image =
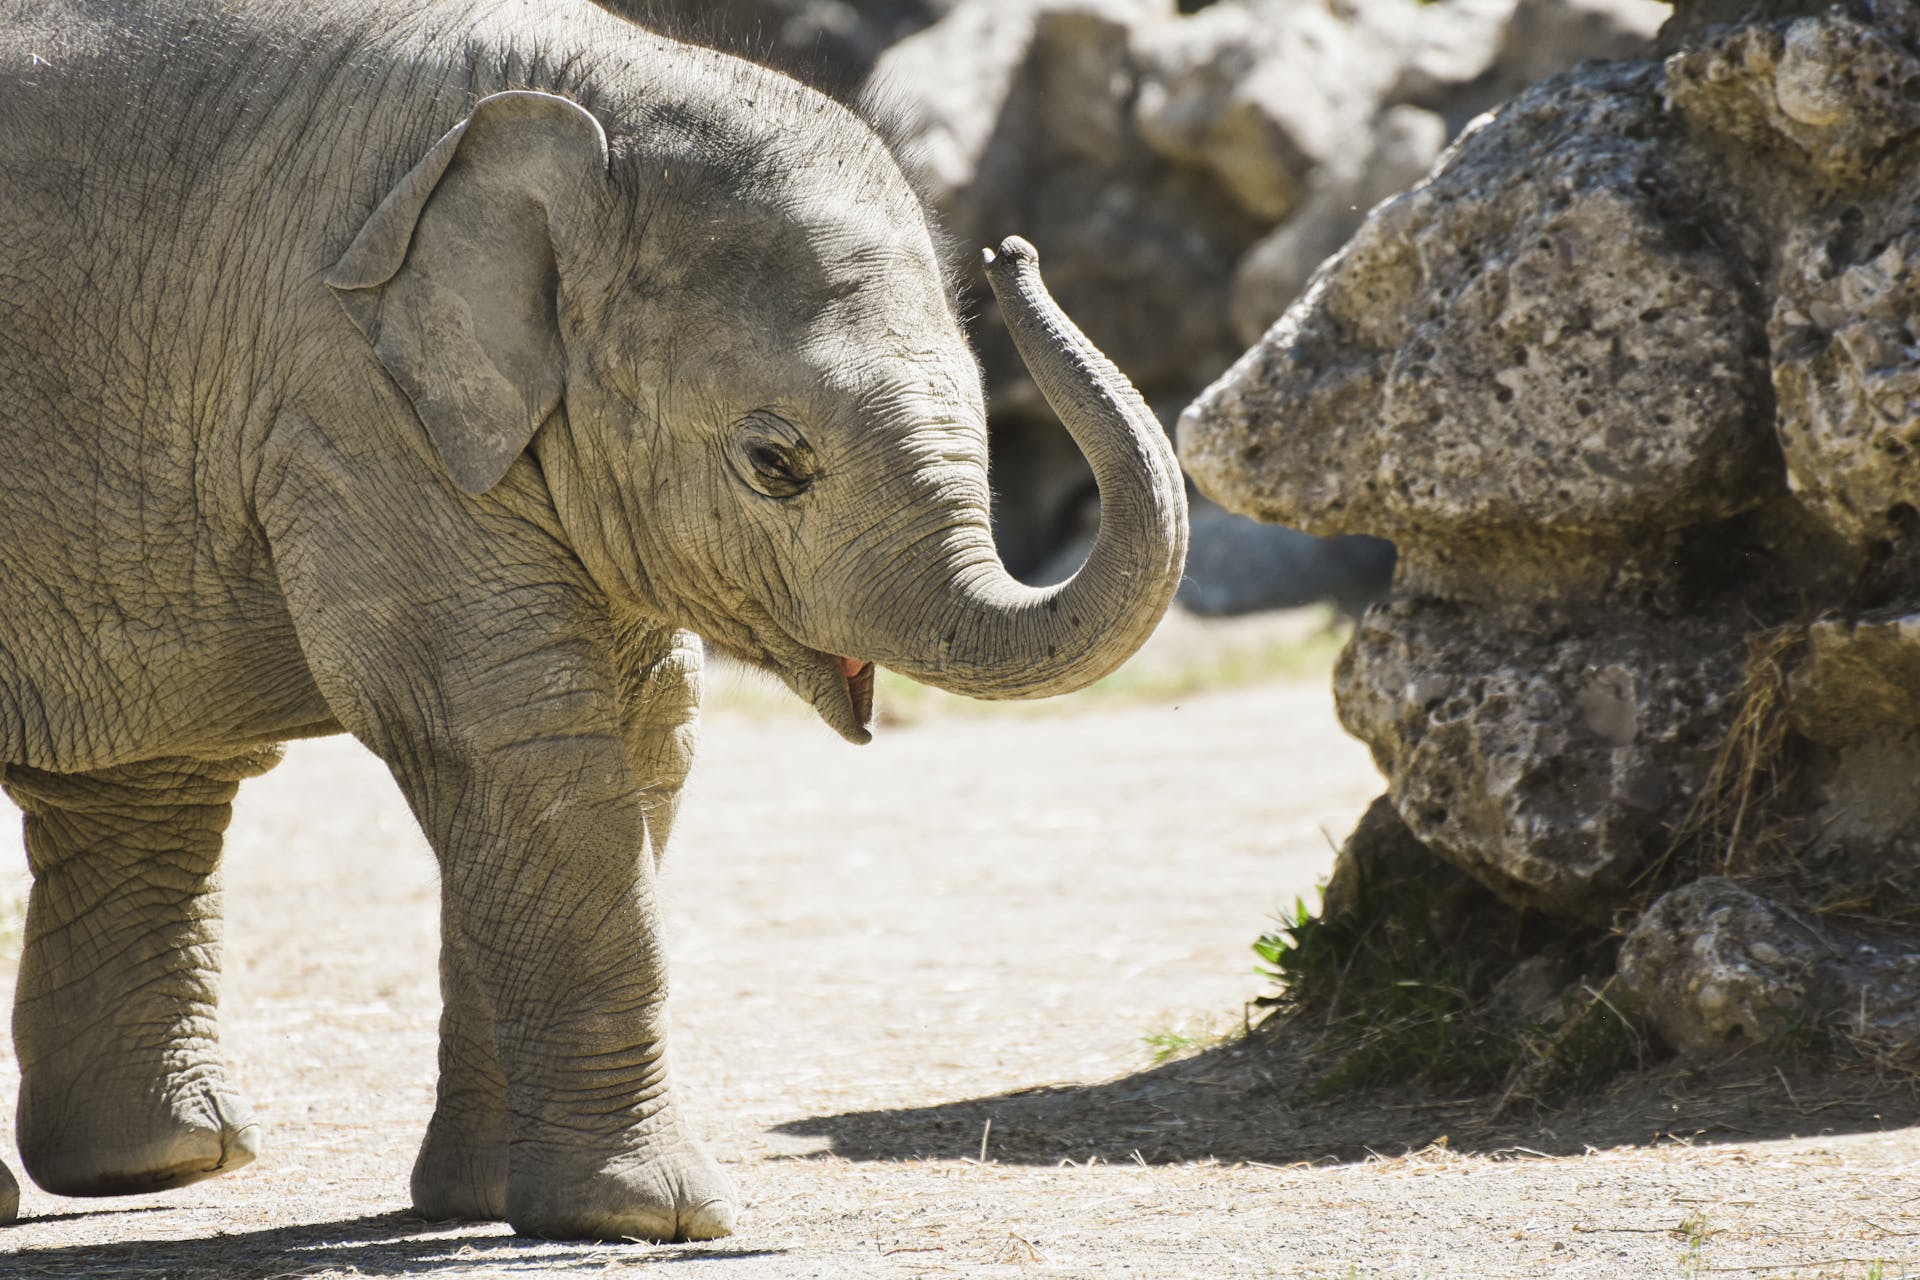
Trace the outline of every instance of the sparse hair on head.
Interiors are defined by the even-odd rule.
[[[666,38],[719,51],[773,69],[847,106],[854,105],[868,69],[856,60],[838,55],[820,41],[809,47],[796,47],[783,41],[757,18],[737,6],[714,2],[689,3],[684,0],[592,0],[602,8]]]
[[[606,10],[668,39],[724,53],[761,66],[829,99],[861,120],[916,196],[930,234],[943,286],[956,315],[968,320],[977,291],[971,288],[974,260],[971,250],[948,231],[925,178],[926,168],[920,161],[912,103],[897,88],[873,80],[865,66],[833,54],[822,45],[800,50],[782,41],[754,19],[726,5],[704,4],[692,6],[672,0],[593,0]],[[712,176],[743,183],[752,182],[755,168],[777,162],[770,150],[740,143],[728,155],[716,151],[711,159],[722,166]]]

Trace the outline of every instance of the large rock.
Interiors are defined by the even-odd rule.
[[[1663,67],[1668,100],[1693,128],[1718,134],[1720,144],[1736,150],[1755,178],[1770,166],[1783,164],[1797,170],[1803,198],[1818,194],[1804,185],[1808,180],[1865,192],[1887,176],[1882,165],[1890,150],[1912,137],[1920,118],[1920,66],[1915,60],[1906,25],[1914,15],[1887,4],[1883,26],[1872,26],[1850,17],[1838,5],[1811,15],[1711,32],[1692,47],[1673,55]],[[1790,186],[1762,195],[1775,199],[1794,190]]]
[[[1845,988],[1831,941],[1794,914],[1730,880],[1714,877],[1699,879],[1661,898],[1638,920],[1621,948],[1620,971],[1622,995],[1675,1049],[1698,1055],[1748,1048],[1768,1042],[1797,1027],[1812,1028],[1821,1015],[1838,1006]]]
[[[1920,283],[1920,7],[1683,0],[1655,58],[1581,66],[1532,88],[1459,138],[1419,185],[1379,206],[1288,312],[1181,419],[1181,455],[1200,486],[1230,509],[1315,532],[1390,535],[1401,552],[1394,596],[1366,615],[1335,680],[1343,721],[1374,750],[1398,816],[1425,848],[1515,905],[1558,918],[1603,956],[1605,929],[1635,915],[1619,971],[1636,1009],[1681,1050],[1831,1038],[1900,1046],[1919,1026],[1920,812]]]
[[[1837,747],[1880,738],[1920,725],[1920,611],[1851,618],[1823,618],[1806,626],[1806,650],[1792,675],[1789,706],[1796,728],[1811,740]]]
[[[1377,210],[1320,279],[1315,292],[1192,406],[1179,427],[1184,465],[1204,490],[1234,510],[1319,533],[1364,532],[1428,542],[1466,528],[1580,533],[1635,528],[1676,529],[1730,516],[1760,501],[1775,448],[1768,436],[1764,325],[1742,290],[1743,265],[1673,216],[1700,198],[1683,167],[1670,162],[1657,69],[1627,64],[1536,88],[1458,143],[1431,179]]]
[[[1863,550],[1883,540],[1911,538],[1920,520],[1920,368],[1915,368],[1913,318],[1920,309],[1920,227],[1909,223],[1888,236],[1888,228],[1847,227],[1844,214],[1798,239],[1797,270],[1776,296],[1769,336],[1776,353],[1773,374],[1778,406],[1778,431],[1789,482],[1797,496],[1832,529]],[[1865,261],[1855,258],[1861,241],[1885,245]]]
[[[1334,682],[1343,724],[1370,747],[1408,830],[1433,852],[1516,905],[1603,925],[1640,872],[1668,848],[1674,809],[1701,788],[1740,699],[1742,680],[1739,632],[1725,622],[1693,618],[1679,624],[1651,624],[1626,614],[1609,624],[1573,629],[1552,615],[1504,614],[1426,599],[1398,598],[1369,610],[1342,656]]]
[[[1902,913],[1904,901],[1920,883],[1920,786],[1920,693],[1920,611],[1895,610],[1820,619],[1805,627],[1803,649],[1791,672],[1783,711],[1805,744],[1801,765],[1802,797],[1808,832],[1798,858],[1828,885],[1828,900],[1855,901],[1866,911]]]
[[[1187,21],[1169,24],[1161,37],[1142,41],[1142,70],[1133,113],[1142,140],[1159,155],[1206,172],[1251,216],[1271,224],[1285,218],[1299,206],[1320,168],[1349,165],[1357,141],[1365,144],[1371,118],[1400,68],[1398,58],[1378,56],[1362,21],[1344,20],[1332,8],[1275,0],[1210,5]]]

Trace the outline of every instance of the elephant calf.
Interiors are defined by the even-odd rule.
[[[22,1075],[17,1136],[28,1173],[51,1192],[100,1196],[181,1185],[247,1162],[257,1128],[217,1055],[218,857],[234,791],[290,738],[349,731],[386,761],[434,848],[443,877],[438,1101],[412,1176],[414,1205],[431,1218],[501,1219],[540,1236],[699,1239],[728,1233],[736,1211],[726,1176],[683,1131],[667,1079],[656,870],[694,744],[702,642],[774,671],[847,739],[868,739],[875,663],[982,698],[1040,696],[1080,687],[1123,661],[1166,609],[1185,554],[1183,490],[1167,442],[1134,392],[1047,299],[1024,241],[989,255],[988,273],[1035,377],[1088,454],[1103,490],[1103,529],[1085,568],[1060,588],[1033,591],[1006,576],[990,538],[982,390],[916,198],[883,144],[849,112],[773,72],[646,33],[581,1],[0,0],[0,780],[23,809],[33,881],[14,1023]]]

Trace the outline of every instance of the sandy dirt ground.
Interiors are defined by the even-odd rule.
[[[0,1231],[0,1277],[169,1277],[599,1275],[645,1269],[680,1280],[882,1276],[1419,1277],[1755,1275],[1881,1277],[1920,1273],[1920,1135],[1808,1100],[1790,1134],[1777,1122],[1710,1142],[1656,1137],[1694,1131],[1683,1086],[1654,1124],[1553,1121],[1515,1139],[1460,1141],[1472,1118],[1444,1101],[1377,1099],[1361,1120],[1287,1101],[1253,1047],[1229,1043],[1158,1068],[1147,1036],[1231,1037],[1262,985],[1247,946],[1282,904],[1312,889],[1379,782],[1364,751],[1337,729],[1323,673],[1192,694],[1064,704],[1047,716],[935,712],[852,749],[802,713],[714,710],[669,871],[676,1068],[686,1106],[743,1193],[740,1233],[712,1246],[574,1245],[516,1239],[501,1227],[436,1227],[408,1216],[405,1180],[433,1093],[435,882],[430,857],[378,762],[346,739],[297,745],[277,771],[245,786],[230,838],[225,1046],[266,1130],[263,1158],[235,1174],[162,1196],[76,1202],[25,1189],[21,1224]],[[26,890],[18,851],[0,851],[0,920]],[[1186,623],[1155,639],[1164,662],[1214,633]],[[16,1086],[11,1052],[0,1048],[0,1093]],[[0,942],[9,985],[18,932]]]

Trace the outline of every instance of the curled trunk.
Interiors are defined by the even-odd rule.
[[[1090,557],[1069,580],[1050,588],[1032,588],[1011,577],[988,545],[965,549],[968,563],[957,572],[951,564],[929,612],[932,640],[913,647],[925,658],[896,666],[918,680],[965,695],[998,699],[1041,697],[1073,691],[1111,672],[1136,651],[1159,622],[1174,595],[1184,568],[1188,531],[1184,485],[1170,442],[1139,394],[1054,303],[1041,281],[1035,250],[1024,240],[1014,236],[984,255],[989,280],[1020,352],[1036,382],[1092,466],[1100,494],[1100,527]]]

